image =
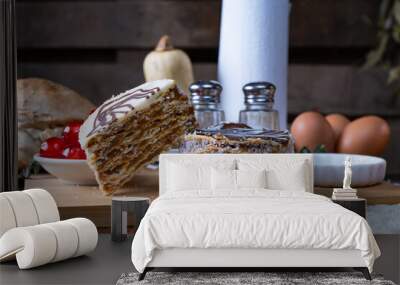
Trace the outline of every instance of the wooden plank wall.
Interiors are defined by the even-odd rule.
[[[216,79],[221,0],[63,0],[21,0],[17,0],[19,77],[44,77],[64,84],[76,90],[97,104],[114,94],[143,82],[142,62],[144,57],[152,48],[162,34],[170,34],[175,45],[186,50],[193,60],[196,79]],[[393,177],[400,176],[400,145],[400,100],[392,95],[393,87],[386,86],[386,74],[378,69],[366,71],[359,70],[366,53],[375,44],[375,32],[366,22],[367,17],[375,21],[380,0],[297,0],[292,3],[290,22],[290,60],[288,97],[289,119],[306,110],[318,110],[324,113],[341,112],[352,118],[367,114],[377,114],[389,120],[393,133],[393,139],[385,156],[388,160],[388,174]]]

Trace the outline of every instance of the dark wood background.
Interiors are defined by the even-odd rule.
[[[193,61],[196,79],[216,79],[221,0],[133,0],[129,1],[111,0],[71,0],[67,1],[53,0],[17,0],[18,58],[18,77],[41,77],[56,81],[74,89],[97,104],[114,94],[123,91],[144,81],[142,67],[144,57],[153,47],[161,35],[169,34],[177,47],[185,49]],[[388,160],[388,177],[400,177],[400,99],[393,96],[393,88],[386,85],[386,75],[382,70],[376,69],[365,71],[360,69],[367,52],[375,43],[375,32],[366,19],[376,20],[380,0],[293,0],[290,19],[290,57],[288,98],[289,122],[300,112],[308,110],[318,110],[323,113],[340,112],[352,118],[367,114],[380,115],[389,121],[393,133],[391,143],[384,157]]]

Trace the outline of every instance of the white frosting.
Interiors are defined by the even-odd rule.
[[[88,117],[80,128],[79,139],[81,145],[84,149],[88,140],[88,139],[99,131],[108,127],[108,124],[102,126],[98,124],[98,113],[104,111],[105,107],[116,106],[114,105],[120,104],[114,113],[114,115],[117,120],[122,118],[132,111],[135,112],[147,107],[156,101],[161,94],[176,86],[175,80],[165,79],[145,83],[137,87],[112,97],[100,106]],[[149,93],[147,97],[139,98],[134,98],[124,101],[127,98],[126,95],[134,93],[141,93],[147,90],[155,90],[151,93]],[[111,122],[112,119],[111,114],[107,114],[106,119]],[[95,126],[97,132],[92,132]]]

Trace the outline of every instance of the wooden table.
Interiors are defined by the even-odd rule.
[[[75,217],[85,217],[93,221],[98,228],[110,228],[111,222],[111,200],[112,196],[106,196],[99,190],[97,186],[90,186],[68,185],[63,183],[56,178],[50,175],[37,175],[25,181],[25,188],[43,188],[50,192],[57,204],[60,212],[61,219],[67,219]],[[147,197],[153,200],[158,196],[158,170],[143,169],[138,172],[130,184],[126,186],[115,194],[121,196],[134,196]],[[128,220],[128,224],[134,224],[134,221]]]
[[[384,182],[374,186],[367,187],[357,188],[358,191],[357,195],[361,198],[367,199],[367,204],[370,205],[385,204],[389,205],[400,204],[400,185],[392,184],[388,182]],[[314,192],[316,194],[323,195],[331,198],[333,189],[331,188],[327,188],[315,187]]]
[[[100,228],[109,228],[111,221],[111,196],[106,196],[95,186],[87,186],[67,185],[62,183],[57,179],[49,175],[39,175],[25,181],[26,188],[43,188],[50,192],[54,198],[59,208],[61,217],[63,219],[75,217],[86,217],[90,219]],[[151,201],[158,196],[158,170],[143,169],[136,174],[131,183],[116,193],[114,195],[148,197]],[[400,204],[400,186],[385,182],[376,186],[361,188],[358,189],[358,196],[367,200],[368,205],[385,204]],[[330,197],[332,194],[332,188],[325,188],[315,187],[314,193]]]

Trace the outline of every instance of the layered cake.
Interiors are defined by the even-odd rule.
[[[293,143],[289,132],[281,130],[253,129],[244,124],[228,123],[221,123],[221,124],[204,129],[197,130],[193,133],[186,135],[184,141],[180,147],[180,152],[187,153],[282,153],[293,152]]]
[[[193,111],[186,96],[180,92],[173,80],[160,80],[147,83],[113,97],[105,102],[89,116],[81,127],[79,135],[80,145],[85,149],[89,165],[94,171],[101,190],[110,195],[131,180],[136,170],[145,164],[150,162],[162,152],[179,145],[186,131],[193,131],[195,122]]]

